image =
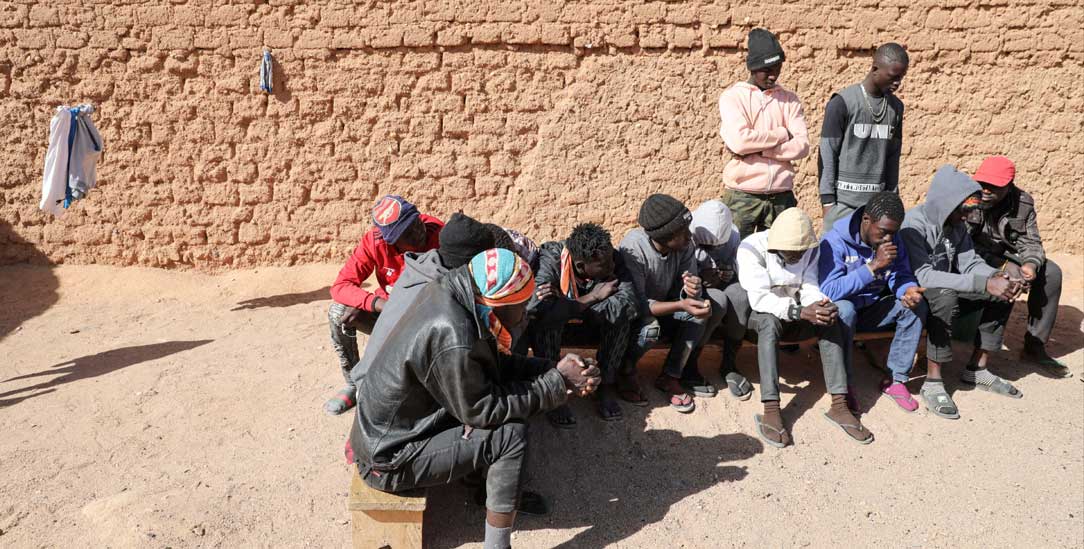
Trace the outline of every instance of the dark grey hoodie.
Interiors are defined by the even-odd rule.
[[[900,235],[907,248],[912,270],[919,284],[927,288],[945,288],[964,292],[985,293],[987,280],[997,270],[990,266],[975,252],[965,221],[955,225],[946,225],[947,218],[968,196],[981,190],[981,186],[965,174],[948,165],[943,165],[934,175],[925,202],[907,211]]]
[[[441,263],[438,251],[434,249],[419,255],[410,252],[405,254],[403,270],[381,312],[365,346],[364,354],[351,372],[351,380],[357,385],[376,357],[383,343],[403,315],[410,307],[427,283],[449,272],[447,268]]]

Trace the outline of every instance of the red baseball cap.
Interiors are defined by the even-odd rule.
[[[977,182],[984,183],[1000,187],[1004,187],[1014,180],[1015,174],[1015,167],[1012,161],[1004,156],[990,156],[983,161],[973,178]]]

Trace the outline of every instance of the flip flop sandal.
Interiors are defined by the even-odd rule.
[[[870,444],[874,439],[873,434],[860,424],[852,424],[838,423],[826,413],[822,415],[827,421],[841,429],[849,438],[857,443],[865,445]],[[855,438],[848,429],[852,429],[861,433],[866,433],[866,437],[861,439]]]
[[[942,388],[939,390],[926,390],[924,386],[920,393],[928,411],[939,417],[947,419],[960,419],[958,409],[946,391]]]
[[[535,492],[525,490],[520,493],[519,501],[516,508],[517,514],[532,516],[548,516],[550,513],[550,507],[544,498],[539,494]],[[476,505],[484,507],[486,502],[486,491],[483,487],[474,491],[472,498],[472,503]]]
[[[724,377],[730,393],[733,398],[742,401],[749,400],[753,392],[753,388],[749,381],[743,376],[736,372],[729,372]]]
[[[695,402],[692,396],[687,394],[683,394],[681,395],[670,395],[669,402],[671,407],[680,413],[687,414],[693,412],[695,409]]]
[[[619,403],[615,400],[604,401],[600,400],[598,404],[598,412],[601,418],[605,421],[621,421],[623,418],[623,412]]]
[[[897,382],[885,380],[881,382],[880,391],[882,396],[892,399],[896,403],[899,408],[908,413],[912,413],[918,411],[918,402],[911,396],[909,392],[890,392],[887,390]]]
[[[1011,398],[1018,399],[1023,397],[1023,393],[1010,383],[999,377],[998,377],[989,385],[968,381],[961,379],[961,383],[985,391],[1006,396]]]
[[[778,448],[784,448],[787,444],[786,439],[789,437],[785,429],[778,429],[763,422],[763,414],[755,414],[754,419],[757,433],[759,437],[763,441],[771,446]],[[764,429],[768,429],[778,434],[780,441],[776,441],[769,438],[764,430]]]
[[[330,399],[325,402],[324,407],[325,412],[329,415],[335,416],[340,415],[351,409],[356,405],[355,396],[355,389],[349,388],[344,388],[337,393]]]
[[[703,378],[697,379],[689,379],[681,381],[682,386],[688,391],[693,393],[695,397],[712,398],[719,394],[717,389]]]
[[[692,396],[685,392],[679,380],[670,377],[665,374],[661,374],[656,380],[655,385],[657,389],[669,395],[669,404],[680,413],[691,413],[695,408],[695,403]]]
[[[550,424],[557,429],[568,430],[575,429],[577,421],[569,406],[566,404],[545,413]]]

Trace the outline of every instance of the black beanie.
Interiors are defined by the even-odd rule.
[[[760,70],[785,61],[785,56],[782,47],[775,35],[765,29],[755,28],[748,34],[748,41],[747,66],[750,71]]]
[[[474,256],[486,250],[494,247],[494,240],[492,235],[482,223],[460,212],[452,215],[439,234],[439,247],[437,251],[443,265],[449,269],[453,269],[468,263]]]
[[[692,222],[692,215],[682,202],[671,196],[664,194],[653,194],[646,199],[642,205],[638,217],[638,223],[652,239],[659,241],[666,239],[681,229],[686,227]]]

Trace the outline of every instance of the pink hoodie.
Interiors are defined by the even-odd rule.
[[[721,123],[720,134],[729,150],[736,154],[725,164],[723,179],[725,187],[753,194],[779,193],[793,189],[794,168],[791,162],[806,157],[810,148],[807,127],[802,106],[797,95],[777,85],[764,91],[746,82],[738,82],[723,92],[719,100]]]

